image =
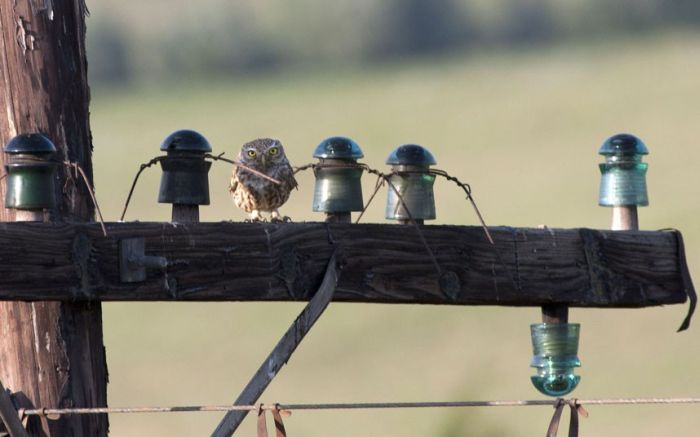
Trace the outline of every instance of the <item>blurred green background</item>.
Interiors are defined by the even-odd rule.
[[[368,165],[380,168],[391,149],[408,141],[423,144],[435,154],[439,167],[469,182],[489,225],[608,228],[611,211],[597,206],[599,147],[605,138],[620,131],[637,134],[648,144],[650,206],[639,211],[642,229],[676,227],[683,231],[692,274],[700,276],[700,231],[695,220],[700,211],[699,137],[700,105],[700,2],[651,0],[597,1],[500,0],[496,1],[353,0],[243,1],[128,0],[89,3],[88,35],[96,189],[107,220],[117,220],[138,164],[159,154],[159,143],[172,131],[187,127],[204,133],[217,151],[234,158],[241,144],[262,135],[281,138],[294,165],[308,164],[314,147],[325,137],[346,134],[362,145]],[[332,304],[263,397],[265,403],[540,399],[531,383],[529,324],[540,321],[539,309]],[[105,303],[104,327],[110,375],[109,402],[111,406],[230,404],[303,306],[299,304]],[[580,386],[573,395],[583,398],[700,395],[699,328],[677,334],[686,306],[636,310],[571,310],[571,320],[582,323]],[[293,413],[286,421],[290,436],[526,436],[543,434],[553,411],[547,407]],[[591,417],[581,423],[583,435],[610,436],[687,435],[700,427],[698,406],[588,407]],[[180,413],[156,415],[113,415],[110,419],[113,436],[207,436],[223,415],[216,413]],[[160,171],[155,167],[144,172],[126,220],[169,220],[171,208],[156,203]],[[212,205],[201,209],[203,221],[243,220],[226,193],[230,167],[215,162],[210,175]],[[476,218],[456,186],[437,182],[438,223],[477,225]],[[311,211],[312,175],[299,176],[300,187],[282,211],[298,221],[322,219]],[[383,193],[371,207],[365,221],[383,222]],[[248,419],[239,433],[253,436],[255,423]],[[375,180],[366,178],[366,194]]]

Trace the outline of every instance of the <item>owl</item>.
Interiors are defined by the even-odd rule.
[[[261,138],[249,142],[243,145],[238,158],[238,162],[280,181],[279,185],[252,173],[241,167],[234,166],[230,182],[229,190],[232,195],[235,205],[249,214],[250,221],[258,221],[262,220],[261,212],[270,212],[272,221],[281,219],[278,209],[288,200],[291,190],[298,187],[293,170],[285,154],[284,149],[279,140],[267,138]]]

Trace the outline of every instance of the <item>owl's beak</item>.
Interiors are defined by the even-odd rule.
[[[262,154],[261,158],[263,169],[267,170],[267,162],[266,155],[264,154]]]

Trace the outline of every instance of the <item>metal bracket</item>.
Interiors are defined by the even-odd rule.
[[[145,255],[145,238],[130,238],[128,239],[123,239],[119,241],[120,278],[121,282],[127,283],[142,282],[146,280],[146,268],[151,268],[164,270],[170,264],[165,257]]]

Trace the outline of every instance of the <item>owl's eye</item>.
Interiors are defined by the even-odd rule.
[[[279,152],[279,148],[275,147],[273,147],[268,150],[268,151],[271,156],[274,156],[278,154]]]
[[[256,151],[254,150],[248,150],[247,152],[247,156],[252,157],[250,158],[254,158],[256,155]]]

